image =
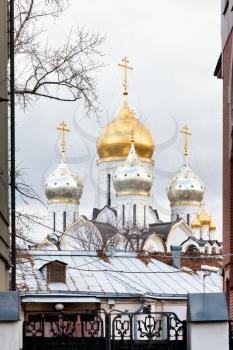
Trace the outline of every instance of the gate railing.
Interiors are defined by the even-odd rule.
[[[111,326],[112,350],[128,349],[134,349],[134,345],[139,349],[186,349],[186,323],[180,320],[175,313],[167,312],[151,312],[150,310],[146,312],[130,313],[124,313],[118,314],[112,317]]]
[[[173,350],[177,349],[182,350],[186,350],[186,326],[185,322],[180,321],[175,313],[167,312],[151,312],[150,309],[145,310],[135,313],[113,311],[108,314],[103,310],[88,311],[81,313],[45,313],[41,315],[35,314],[28,315],[28,319],[23,323],[23,331],[24,345],[23,350],[62,350],[70,349],[74,350],[79,349],[84,350],[100,350],[154,349],[165,350],[169,349]]]

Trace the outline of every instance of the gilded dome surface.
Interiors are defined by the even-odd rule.
[[[185,163],[181,168],[179,172],[175,177],[171,179],[167,186],[167,195],[171,205],[175,205],[197,204],[201,204],[204,196],[205,188],[202,182],[199,177],[195,175],[188,164],[189,163]]]
[[[198,218],[199,217],[195,217],[191,224],[191,227],[194,228],[200,228],[201,226],[201,224]]]
[[[110,160],[111,159],[118,159],[127,158],[130,150],[131,139],[131,135],[134,134],[135,146],[138,157],[150,159],[152,157],[154,150],[154,145],[153,141],[152,136],[148,128],[143,125],[133,111],[130,110],[127,102],[125,99],[121,110],[117,117],[111,122],[107,124],[105,128],[102,131],[97,141],[97,151],[100,159]]]
[[[149,170],[145,167],[140,159],[137,155],[135,149],[133,141],[126,161],[122,165],[118,167],[113,175],[113,184],[118,196],[119,195],[146,195],[148,196],[152,186],[153,182],[153,176]]]
[[[216,229],[216,225],[213,220],[211,216],[210,220],[211,219],[210,221],[209,228],[210,231],[215,231]]]
[[[204,207],[201,211],[201,212],[198,217],[199,221],[200,221],[201,225],[210,225],[211,220],[210,216],[206,213],[206,211]]]
[[[57,202],[66,203],[78,203],[81,197],[83,190],[83,186],[78,176],[73,172],[65,161],[62,161],[58,166],[56,170],[51,173],[48,177],[45,182],[45,193],[49,203]]]

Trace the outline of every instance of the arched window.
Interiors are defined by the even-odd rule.
[[[216,247],[212,247],[212,254],[216,254]]]
[[[194,253],[198,252],[198,248],[194,245],[189,245],[186,250],[186,252],[191,254]]]

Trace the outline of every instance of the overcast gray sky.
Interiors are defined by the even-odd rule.
[[[47,31],[48,40],[52,39],[54,43],[65,40],[65,35],[71,26],[85,26],[88,30],[98,32],[106,36],[106,41],[102,48],[105,67],[98,75],[98,90],[102,111],[99,123],[93,114],[89,120],[86,116],[81,103],[65,103],[49,101],[42,99],[25,112],[17,109],[17,159],[27,171],[26,179],[40,195],[42,200],[46,202],[43,190],[44,177],[56,166],[59,160],[57,125],[64,119],[72,130],[67,139],[68,158],[85,184],[80,206],[80,212],[89,216],[97,202],[96,180],[97,176],[95,162],[97,158],[95,143],[102,127],[116,115],[122,100],[122,73],[117,66],[123,56],[127,55],[134,69],[129,78],[129,104],[151,130],[156,147],[154,155],[155,163],[155,178],[153,192],[154,201],[162,219],[168,220],[170,211],[165,188],[169,178],[177,172],[182,162],[182,136],[177,132],[186,122],[192,132],[189,163],[193,169],[203,180],[207,189],[205,198],[206,208],[213,216],[220,233],[222,216],[221,210],[222,200],[221,186],[222,138],[222,107],[221,102],[222,82],[212,76],[221,49],[220,34],[220,2],[216,0],[149,0],[145,1],[133,0],[72,0],[64,16],[55,23],[48,24]],[[31,205],[30,210],[43,210],[36,203]],[[24,205],[19,201],[18,205],[21,209]]]

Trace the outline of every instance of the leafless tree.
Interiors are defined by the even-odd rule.
[[[72,102],[71,101],[82,100],[88,111],[97,109],[97,97],[95,73],[103,65],[98,61],[101,55],[100,47],[105,38],[97,33],[91,33],[84,29],[70,29],[67,34],[65,42],[58,46],[54,45],[53,41],[46,40],[45,27],[51,20],[58,20],[68,6],[68,0],[15,0],[15,50],[16,72],[16,87],[15,92],[21,106],[26,107],[41,97],[55,100]]]

